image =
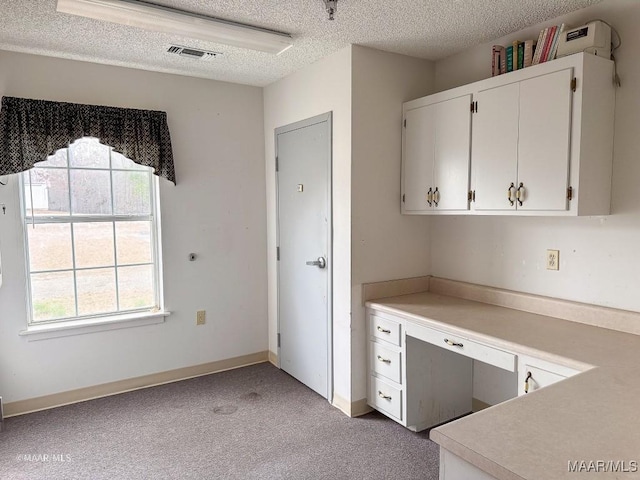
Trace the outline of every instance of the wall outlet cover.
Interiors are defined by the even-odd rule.
[[[559,270],[559,250],[552,250],[548,249],[547,252],[546,268],[549,270]]]

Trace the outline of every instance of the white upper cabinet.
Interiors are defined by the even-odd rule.
[[[468,211],[470,155],[470,119],[471,94],[457,97],[429,103],[414,102],[413,105],[405,104],[403,144],[402,191],[403,196],[402,209],[403,213],[428,213],[448,211]]]
[[[406,103],[404,109],[407,126],[404,130],[403,171],[403,213],[452,213],[506,215],[606,215],[610,213],[615,93],[613,81],[613,62],[590,54],[580,53],[485,80]],[[410,129],[413,111],[431,107],[431,119],[425,130],[417,123]],[[421,137],[425,151],[419,156],[411,145]],[[454,203],[445,202],[444,188],[449,192],[456,192]],[[412,178],[421,167],[432,174],[420,178]],[[463,172],[469,172],[468,153],[470,143],[471,181]],[[419,183],[422,188],[420,200],[413,194]],[[428,165],[420,166],[430,151]],[[419,203],[409,205],[407,201],[410,197]],[[444,108],[456,102],[457,109]],[[463,202],[461,191],[468,193]],[[462,118],[471,116],[470,124]],[[470,210],[467,206],[466,198],[470,198]],[[462,159],[467,152],[465,168]],[[434,198],[439,201],[437,208],[433,203]]]
[[[569,180],[571,109],[573,69],[565,69],[526,80],[477,92],[477,110],[474,114],[474,130],[472,151],[474,167],[475,210],[498,210],[563,211],[568,209],[567,189]]]
[[[475,210],[503,210],[515,207],[515,184],[517,177],[518,127],[518,107],[519,83],[507,85],[481,91],[474,97],[478,103],[478,112],[474,114],[472,151],[473,159],[475,198]]]

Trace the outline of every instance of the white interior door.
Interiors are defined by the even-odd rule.
[[[330,362],[331,266],[331,113],[276,129],[277,180],[278,202],[278,247],[279,251],[278,272],[279,346],[279,361],[282,369],[324,397],[330,399]]]

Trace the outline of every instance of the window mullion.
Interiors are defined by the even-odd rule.
[[[112,223],[113,250],[115,281],[116,303],[116,310],[120,312],[120,303],[119,280],[119,273],[117,255],[117,250],[116,223],[115,219]],[[111,205],[111,212],[112,216],[115,216],[114,191],[114,181],[112,165],[112,155],[113,149],[109,148],[110,185]]]
[[[71,169],[70,165],[71,161],[71,151],[70,144],[66,150],[67,160],[67,171],[68,189],[70,226],[72,257],[73,278],[74,290],[75,316],[79,317],[78,293],[75,246],[75,235],[73,217],[71,186]]]

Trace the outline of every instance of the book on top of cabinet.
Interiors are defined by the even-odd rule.
[[[494,45],[492,49],[492,76],[498,75],[552,60],[556,58],[560,36],[566,29],[564,24],[547,27],[541,30],[538,35],[537,39],[527,39],[523,41],[517,40],[506,46]]]

